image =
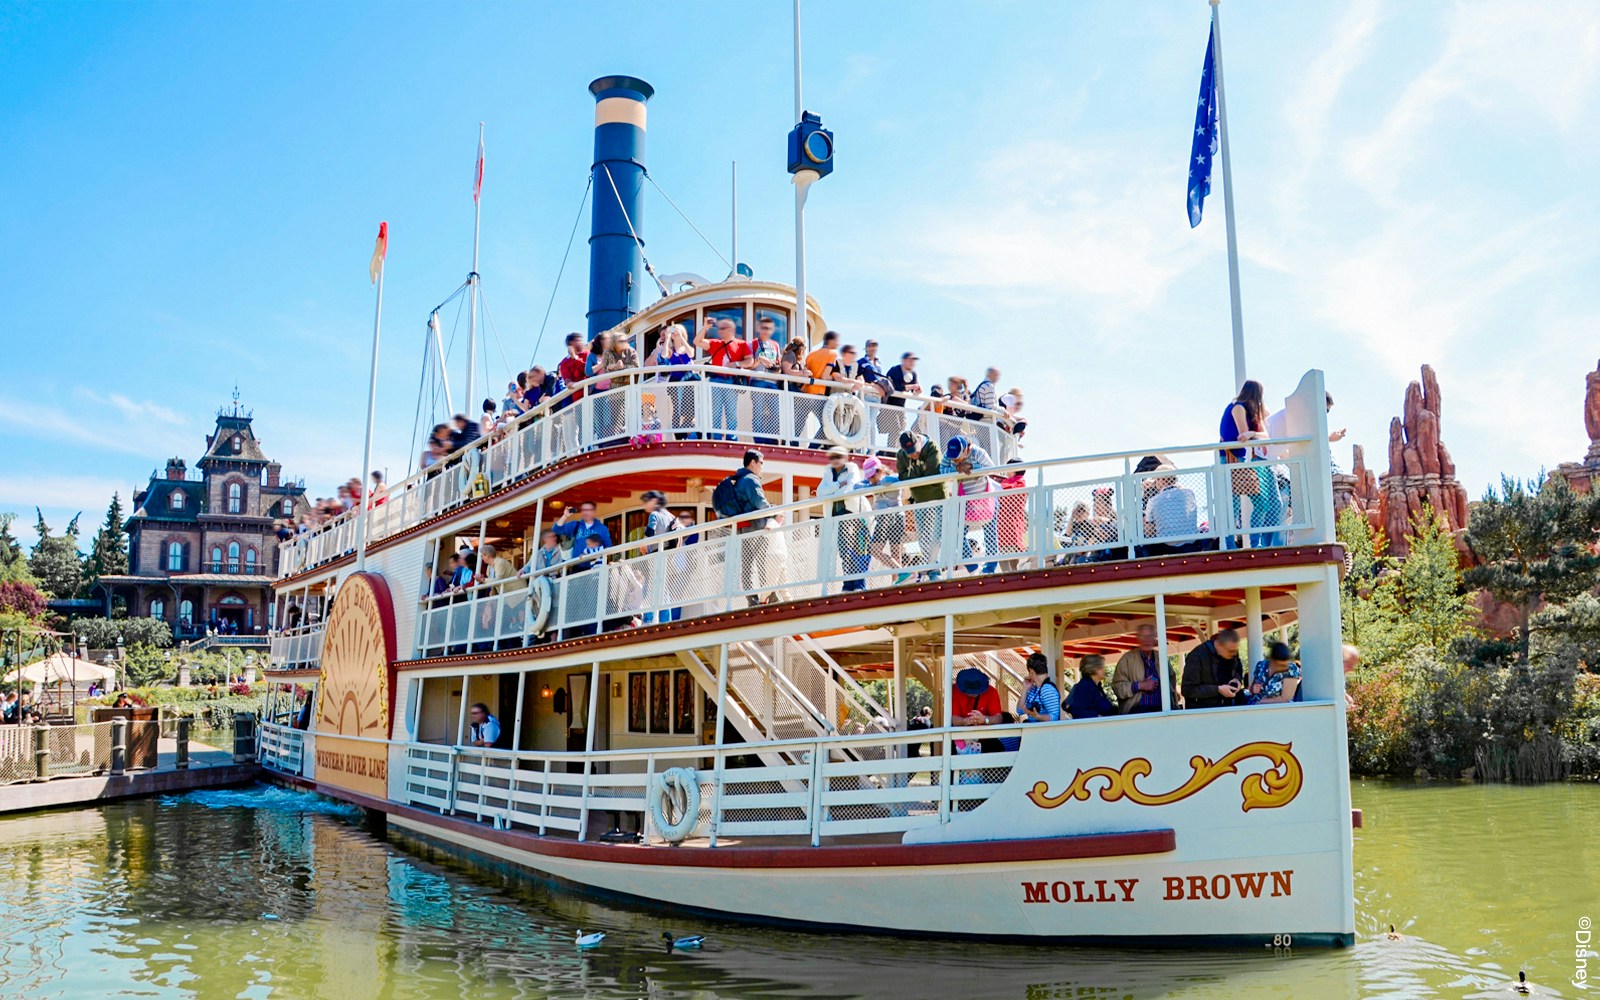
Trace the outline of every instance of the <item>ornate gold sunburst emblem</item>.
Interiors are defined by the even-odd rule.
[[[321,663],[317,731],[322,734],[384,738],[388,735],[389,616],[384,594],[380,595],[370,574],[353,574],[340,585],[325,629]]]
[[[1126,761],[1120,769],[1103,766],[1079,770],[1062,793],[1051,795],[1046,781],[1038,781],[1026,795],[1036,806],[1046,809],[1057,808],[1070,800],[1087,801],[1091,794],[1090,783],[1097,779],[1104,783],[1098,794],[1106,802],[1126,799],[1139,805],[1158,806],[1177,802],[1192,796],[1223,776],[1237,773],[1239,762],[1254,757],[1266,758],[1273,765],[1262,773],[1248,776],[1241,782],[1242,812],[1257,808],[1277,808],[1288,804],[1297,796],[1303,784],[1303,770],[1289,743],[1253,742],[1236,748],[1216,761],[1197,755],[1190,759],[1191,776],[1182,786],[1166,793],[1150,794],[1137,787],[1137,780],[1148,776],[1154,770],[1151,761],[1141,757]]]

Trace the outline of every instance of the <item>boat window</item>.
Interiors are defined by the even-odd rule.
[[[705,318],[716,322],[727,318],[735,323],[736,339],[744,339],[749,336],[746,320],[746,307],[742,304],[705,310]]]
[[[774,324],[774,338],[780,347],[788,342],[789,315],[788,310],[764,306],[757,306],[755,312],[758,333],[760,322],[765,319],[771,320]]]

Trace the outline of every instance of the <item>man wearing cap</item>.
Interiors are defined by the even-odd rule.
[[[838,558],[846,578],[842,587],[845,592],[863,590],[866,586],[868,539],[865,520],[856,516],[866,510],[867,500],[856,492],[861,480],[860,469],[849,460],[849,454],[844,448],[836,446],[827,451],[828,465],[821,477],[816,496],[819,501],[829,501],[824,509],[828,518],[837,519],[837,543]]]
[[[902,549],[905,532],[905,519],[900,507],[900,490],[889,488],[898,482],[897,477],[889,473],[888,465],[875,456],[870,456],[861,465],[862,476],[861,489],[878,489],[870,498],[872,512],[870,538],[870,556],[875,556],[879,564],[885,568],[898,570],[902,564]],[[901,573],[896,576],[894,583],[903,583],[908,574]]]
[[[957,493],[963,495],[976,495],[982,498],[965,504],[965,524],[983,523],[984,553],[988,560],[981,569],[984,574],[994,573],[997,567],[998,529],[995,502],[983,496],[992,490],[992,482],[987,474],[979,474],[995,465],[985,450],[962,436],[958,435],[948,441],[940,471],[944,474],[960,474],[968,476],[957,481]],[[971,540],[963,530],[963,559],[971,558],[974,553]],[[969,573],[977,569],[976,564],[969,564],[967,568]]]
[[[914,517],[919,549],[918,561],[924,565],[935,566],[939,565],[942,534],[942,505],[938,504],[949,496],[950,486],[948,481],[918,483],[916,480],[939,476],[941,463],[938,447],[930,438],[909,430],[901,433],[896,458],[897,479],[908,486]],[[939,570],[931,569],[925,572],[928,580],[939,580]]]
[[[1257,663],[1253,669],[1247,698],[1250,704],[1271,704],[1286,703],[1293,700],[1300,684],[1301,672],[1300,665],[1293,660],[1289,647],[1284,642],[1275,642],[1269,645],[1267,658]]]
[[[641,495],[641,504],[647,516],[642,532],[645,539],[663,537],[678,529],[678,520],[667,508],[667,496],[659,490],[648,490]],[[668,608],[662,610],[660,618],[663,623],[676,620],[680,609]],[[643,624],[651,624],[654,620],[654,611],[646,610],[642,617]],[[641,547],[640,552],[652,552],[661,547],[655,543]],[[657,567],[665,564],[656,562]]]
[[[999,725],[1010,721],[1003,711],[998,693],[987,675],[981,669],[969,667],[957,672],[951,696],[952,704],[951,722],[953,726],[968,727]],[[981,740],[983,752],[1001,752],[1003,748],[997,738]]]

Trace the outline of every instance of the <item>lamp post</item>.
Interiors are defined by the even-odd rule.
[[[127,685],[125,666],[125,651],[123,638],[119,633],[115,639],[115,647],[116,665],[119,676],[119,688],[125,689]]]

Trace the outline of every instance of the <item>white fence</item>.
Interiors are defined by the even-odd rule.
[[[1016,757],[1015,751],[967,752],[957,745],[1025,736],[1027,726],[994,726],[981,729],[854,735],[749,745],[707,746],[673,750],[576,753],[513,752],[447,745],[377,741],[391,746],[391,773],[401,771],[398,801],[505,827],[518,827],[538,832],[562,831],[586,839],[593,816],[614,813],[641,816],[646,842],[663,840],[650,818],[650,794],[668,768],[692,769],[700,793],[697,818],[686,838],[710,843],[729,838],[800,837],[818,845],[824,837],[893,833],[944,822],[986,800],[1006,778]],[[268,724],[262,726],[262,761],[282,772],[311,774],[294,745],[307,734]],[[930,756],[910,756],[926,746]]]
[[[313,753],[312,748],[314,737],[305,731],[282,725],[263,723],[259,727],[258,758],[263,765],[286,774],[309,777],[312,772]]]
[[[1333,540],[1329,505],[1315,500],[1332,489],[1328,467],[1304,438],[1277,442],[1285,458],[1225,463],[1213,443],[1167,450],[1168,464],[1137,473],[1138,452],[1015,465],[988,470],[1010,477],[1002,488],[990,477],[954,474],[777,507],[654,539],[622,544],[513,579],[423,598],[418,657],[486,651],[722,612],[735,608],[893,586],[907,581],[1232,548],[1257,548]],[[902,502],[905,488],[955,493],[942,499]]]
[[[273,667],[281,669],[319,666],[324,634],[324,623],[319,622],[272,635],[269,642],[270,661]]]
[[[779,388],[708,380],[713,377],[745,377],[734,370],[697,366],[695,381],[665,381],[685,372],[680,368],[644,368],[629,376],[586,380],[509,426],[471,444],[433,466],[392,486],[371,510],[369,542],[386,538],[447,510],[521,480],[549,464],[591,450],[612,445],[698,439],[735,439],[748,444],[805,447],[830,443],[822,428],[830,397],[782,388],[788,382],[799,388],[804,381],[772,376]],[[1003,415],[947,402],[945,412],[935,412],[931,401],[913,397],[904,407],[858,396],[858,404],[836,422],[853,433],[850,446],[855,453],[895,451],[900,433],[910,428],[929,436],[942,447],[952,436],[965,436],[1001,463],[1015,456],[1015,441],[1003,425]],[[286,577],[356,551],[360,521],[354,510],[280,545],[279,577]]]

